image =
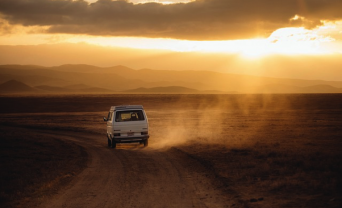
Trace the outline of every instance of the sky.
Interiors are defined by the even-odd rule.
[[[0,0],[0,46],[38,46],[70,43],[77,44],[82,43],[94,46],[94,50],[100,47],[126,48],[144,50],[160,50],[183,54],[185,59],[189,53],[202,53],[206,63],[210,63],[210,57],[214,54],[226,55],[229,62],[235,56],[234,65],[228,63],[225,68],[221,63],[219,69],[206,64],[208,70],[239,73],[238,66],[242,69],[249,68],[247,73],[267,76],[258,72],[263,69],[252,64],[261,62],[265,65],[279,66],[284,73],[272,72],[270,76],[292,77],[297,78],[313,77],[307,73],[318,74],[312,78],[319,79],[326,70],[324,78],[334,80],[342,80],[342,73],[335,68],[342,68],[342,64],[338,64],[342,57],[342,0],[242,0],[133,0],[129,1],[97,0]],[[292,68],[286,73],[284,57],[290,58],[291,63],[301,57],[311,66],[316,62],[315,69],[321,72],[311,71],[300,63],[301,68],[293,69],[296,65],[288,65]],[[39,64],[51,65],[64,62],[53,60],[49,62],[40,62],[39,58],[24,62],[18,58],[12,57],[8,63],[2,59],[1,64]],[[184,60],[184,65],[179,64],[178,69],[187,69],[192,68],[189,60]],[[143,64],[140,68],[157,67],[152,62]],[[85,58],[84,64],[102,64]],[[118,64],[117,60],[113,60],[113,65]],[[334,69],[326,68],[334,64]],[[112,64],[106,60],[107,65]],[[66,44],[64,50],[68,50]],[[163,65],[157,65],[162,69]]]

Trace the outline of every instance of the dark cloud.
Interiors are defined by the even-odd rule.
[[[54,33],[89,34],[89,35],[163,37],[198,40],[237,39],[260,37],[266,37],[275,30],[282,27],[292,26],[294,22],[289,20],[296,15],[304,17],[306,21],[296,21],[296,25],[305,26],[311,28],[321,24],[321,20],[342,20],[342,0],[234,0],[199,0],[184,4],[178,4],[164,5],[155,3],[135,4],[125,1],[100,0],[95,3],[89,4],[82,0],[78,1],[64,0],[0,0],[0,13],[12,24],[20,24],[26,26],[36,25],[41,26],[50,26],[47,32]]]
[[[13,33],[13,26],[12,26],[5,21],[0,19],[0,35],[7,35]]]

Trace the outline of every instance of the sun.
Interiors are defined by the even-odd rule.
[[[319,35],[317,31],[313,30],[309,30],[302,27],[297,28],[284,28],[276,30],[272,34],[268,39],[269,40],[271,49],[275,52],[289,54],[319,54],[324,52],[321,47],[321,44],[325,42],[329,42],[333,40],[333,39]]]
[[[91,44],[109,47],[121,47],[143,49],[147,49],[168,50],[178,52],[190,52],[213,53],[239,54],[244,57],[254,59],[269,55],[276,54],[296,55],[301,54],[323,54],[329,52],[328,48],[324,48],[324,44],[334,41],[333,39],[327,36],[321,35],[315,30],[310,30],[300,27],[298,28],[282,28],[275,31],[267,38],[250,39],[240,40],[205,41],[200,41],[180,40],[164,38],[153,38],[131,37],[96,37],[81,35],[66,38],[66,41],[74,43],[83,42]]]

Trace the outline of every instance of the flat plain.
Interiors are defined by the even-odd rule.
[[[12,207],[77,207],[84,205],[91,207],[271,207],[341,207],[342,200],[342,94],[235,94],[231,95],[48,95],[26,96],[0,96],[0,136],[0,174],[1,178],[0,205]],[[149,147],[145,148],[135,144],[119,144],[117,149],[111,149],[106,145],[105,124],[103,120],[111,105],[140,104],[145,108],[150,124],[150,138]],[[86,193],[84,187],[95,187]],[[84,181],[93,181],[89,185]]]

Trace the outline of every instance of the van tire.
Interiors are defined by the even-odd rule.
[[[111,142],[111,148],[116,148],[116,143],[113,139]]]
[[[144,147],[147,147],[148,145],[148,140],[147,138],[144,142]]]
[[[111,145],[111,141],[107,136],[108,144],[109,148]]]

